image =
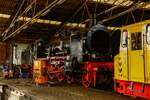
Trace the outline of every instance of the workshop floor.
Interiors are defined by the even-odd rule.
[[[20,79],[18,80],[10,79],[8,80],[0,79],[0,83],[5,83],[9,86],[14,87],[19,90],[25,93],[26,94],[28,94],[37,98],[39,98],[39,100],[144,100],[142,99],[132,98],[130,97],[121,95],[116,93],[112,91],[107,91],[95,89],[86,89],[82,86],[77,85],[73,84],[69,85],[65,84],[59,84],[51,86],[37,86],[30,80],[24,80]]]

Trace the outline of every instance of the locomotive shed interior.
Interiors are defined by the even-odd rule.
[[[0,96],[1,100],[71,100],[69,99],[78,100],[141,100],[150,99],[150,61],[150,0],[0,0]]]

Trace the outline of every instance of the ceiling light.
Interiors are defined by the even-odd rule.
[[[35,23],[35,22],[43,24],[48,24],[55,25],[59,25],[63,22],[59,21],[50,20],[40,19],[33,19],[31,22],[31,24]],[[66,26],[73,27],[78,27],[85,28],[85,24],[73,23],[67,23]],[[16,21],[28,21],[32,19],[29,17],[23,17],[19,16]],[[9,19],[10,15],[6,14],[0,14],[0,18],[4,18]],[[13,27],[15,25],[13,24],[12,23],[10,27]],[[9,32],[7,31],[9,30],[5,31],[5,32]]]
[[[14,25],[15,24],[10,24],[11,29]]]
[[[60,2],[59,0],[57,4],[59,5],[65,2],[67,0],[60,0]]]
[[[24,26],[23,29],[27,29],[28,27],[29,26]]]
[[[115,0],[91,0],[91,2],[96,2],[108,4],[115,5],[125,6],[129,6],[134,2],[130,0],[126,0],[124,3],[124,0],[119,0],[115,2],[113,1]]]
[[[50,9],[46,10],[43,14],[42,12],[41,16],[44,16],[50,12]]]

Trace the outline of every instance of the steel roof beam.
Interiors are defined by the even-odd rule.
[[[74,17],[75,17],[75,16],[86,4],[88,0],[86,0],[76,8],[75,12],[72,13],[74,14],[70,14],[72,15],[68,18],[67,19],[67,20],[62,23],[59,27],[59,30],[55,33],[59,33],[64,27],[67,23],[68,22]]]
[[[115,15],[108,18],[102,20],[97,23],[102,24],[103,24],[103,23],[111,20],[126,14],[139,8],[142,7],[146,6],[149,2],[150,4],[150,1],[146,2],[142,2],[142,4],[139,3],[139,2],[134,5],[130,8],[129,9],[117,14],[115,14]]]
[[[34,23],[34,20],[40,17],[46,15],[44,14],[50,12],[51,9],[57,5],[61,4],[66,1],[64,0],[54,0],[53,2],[48,5],[42,10],[40,11],[36,14],[28,21],[24,24],[22,25],[17,29],[7,36],[3,38],[3,41],[5,41],[10,38],[10,37],[15,35],[21,31],[22,31],[25,26],[26,28],[26,26]]]

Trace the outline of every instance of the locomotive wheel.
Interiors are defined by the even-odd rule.
[[[57,73],[57,78],[59,82],[63,81],[64,77],[63,77],[62,73]]]
[[[92,74],[89,72],[87,72],[83,74],[82,77],[82,84],[85,88],[89,88],[91,84],[92,80]]]
[[[97,82],[99,85],[100,86],[104,87],[102,88],[106,87],[106,88],[110,86],[110,88],[113,88],[113,82],[112,73],[109,69],[104,66],[100,66],[102,67],[99,67],[98,71],[97,75],[98,73],[97,78],[98,81]]]
[[[57,74],[57,78],[59,82],[63,81],[64,78],[62,72],[62,67],[59,67],[58,70],[59,72]]]
[[[72,66],[71,64],[73,72],[78,69],[79,65],[77,58],[73,58],[72,61]]]
[[[50,74],[49,72],[49,76],[50,80],[53,80],[55,76],[55,73],[50,73],[53,72],[55,70],[53,66],[51,66],[49,70]]]
[[[55,74],[49,74],[50,81],[51,80],[53,80],[55,76]]]
[[[73,82],[73,78],[70,76],[66,76],[67,83],[70,84]]]

